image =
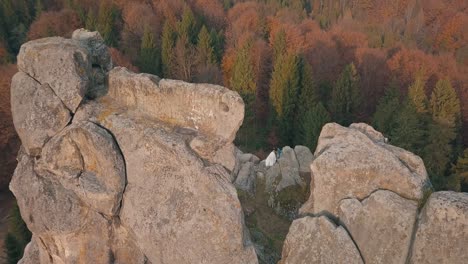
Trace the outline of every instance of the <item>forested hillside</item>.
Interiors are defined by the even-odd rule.
[[[246,103],[246,117],[235,142],[241,149],[263,155],[280,146],[302,144],[314,149],[321,129],[325,123],[332,122],[348,125],[353,122],[367,122],[386,135],[390,143],[407,149],[422,157],[436,189],[468,190],[468,153],[465,149],[468,141],[468,2],[464,0],[340,0],[260,0],[256,1],[208,0],[0,0],[0,54],[2,90],[8,89],[11,76],[11,67],[22,43],[28,40],[56,35],[69,36],[74,29],[82,27],[100,32],[109,46],[115,63],[137,71],[155,74],[162,77],[195,82],[220,84],[240,93]],[[2,120],[11,118],[1,105]],[[2,98],[1,102],[6,104],[8,100]]]

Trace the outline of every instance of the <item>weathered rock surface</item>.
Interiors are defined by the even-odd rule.
[[[356,199],[345,199],[340,202],[339,213],[338,215],[340,220],[346,227],[351,236],[360,250],[363,258],[366,263],[405,263],[409,250],[417,213],[417,202],[405,199],[390,191],[380,190],[373,193],[361,202]]]
[[[287,146],[282,149],[282,155],[273,166],[266,169],[265,176],[265,191],[270,194],[268,204],[279,213],[291,219],[294,219],[300,206],[306,201],[307,197],[308,186],[310,178],[310,168],[308,173],[306,167],[310,167],[310,163],[313,158],[312,153],[305,147],[301,146],[297,146],[293,149]]]
[[[19,72],[12,78],[11,91],[11,107],[14,126],[27,152],[31,155],[38,155],[43,145],[54,135],[64,128],[69,122],[71,118],[69,110],[64,105],[61,100],[57,97],[48,84],[41,84],[23,72]]]
[[[144,74],[137,75],[121,68],[113,69],[107,49],[98,33],[79,30],[73,34],[73,39],[51,38],[33,41],[23,45],[17,62],[21,71],[14,80],[12,102],[16,128],[20,134],[24,147],[18,157],[19,162],[10,186],[17,199],[22,216],[34,236],[21,262],[25,264],[48,263],[241,263],[258,263],[255,251],[245,227],[242,209],[230,175],[235,166],[235,149],[232,142],[243,118],[243,102],[238,94],[219,86],[183,83],[179,81],[161,80],[155,76]]]
[[[310,213],[317,214],[323,212],[337,214],[340,201],[346,198],[354,198],[362,200],[376,190],[383,189],[391,191],[409,200],[421,201],[425,193],[431,190],[431,186],[422,159],[404,150],[385,144],[382,135],[369,126],[365,127],[363,124],[351,126],[347,128],[334,123],[330,123],[324,126],[319,138],[314,160],[311,166],[311,184],[310,197],[306,204],[302,206],[301,213],[305,214]]]
[[[24,250],[24,256],[18,263],[18,264],[35,263],[40,263],[40,254],[38,246],[36,242],[36,239],[33,238],[31,242],[29,243],[28,244]]]
[[[211,160],[219,149],[234,140],[236,133],[243,121],[244,109],[244,103],[237,93],[220,86],[204,84],[192,84],[174,80],[161,79],[147,74],[134,74],[124,68],[116,67],[109,74],[109,91],[108,96],[125,107],[137,109],[149,117],[154,118],[175,126],[193,129],[200,132],[199,136],[195,137],[190,144],[191,148],[204,158]]]
[[[347,263],[364,263],[362,260],[358,250],[350,237],[346,231],[342,226],[337,226],[325,216],[313,217],[309,216],[293,221],[283,247],[282,259],[278,264],[298,264],[321,263],[334,263],[338,264]]]
[[[310,177],[310,166],[313,160],[313,155],[310,149],[304,146],[297,145],[299,146],[295,146],[294,151],[299,164],[299,173],[302,174],[307,175],[305,176]]]
[[[75,113],[75,111],[85,95],[90,83],[89,73],[91,72],[92,62],[89,53],[78,42],[60,37],[51,37],[28,42],[22,45],[18,57],[18,69],[36,80],[41,84],[48,84],[69,110]]]
[[[410,263],[446,263],[457,264],[465,263],[468,258],[468,253],[467,249],[468,241],[468,193],[442,192],[437,192],[432,194],[426,203],[419,217],[419,221],[412,252]]]
[[[174,263],[273,263],[277,261],[285,238],[281,263],[464,263],[468,241],[468,195],[449,192],[434,193],[426,200],[432,189],[422,160],[410,152],[387,144],[382,134],[365,124],[353,124],[348,128],[333,124],[324,125],[314,156],[305,146],[285,147],[276,163],[268,168],[253,155],[241,153],[232,143],[244,116],[244,103],[238,94],[220,86],[184,83],[146,74],[134,74],[123,68],[114,68],[99,33],[80,30],[74,33],[72,39],[50,38],[25,43],[18,57],[19,73],[13,78],[11,94],[13,120],[23,145],[18,155],[18,164],[9,187],[17,198],[22,217],[34,235],[20,264],[77,263],[133,263],[137,264]],[[243,201],[243,209],[239,201],[238,193]]]
[[[110,71],[113,67],[111,57],[106,45],[104,44],[104,40],[101,35],[97,32],[91,32],[84,29],[79,29],[74,31],[72,35],[72,39],[78,41],[79,44],[88,51],[88,53],[91,57],[91,61],[93,65],[97,65],[105,71]]]
[[[42,150],[41,158],[38,164],[38,170],[45,171],[54,174],[62,185],[69,190],[73,190],[78,197],[96,211],[108,215],[115,215],[120,205],[122,195],[125,184],[125,166],[124,161],[119,149],[111,135],[104,129],[91,122],[84,122],[71,125],[55,136]]]

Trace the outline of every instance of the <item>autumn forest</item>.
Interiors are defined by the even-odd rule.
[[[13,167],[18,143],[11,120],[9,105],[9,81],[16,71],[15,58],[22,43],[29,40],[51,36],[70,36],[74,29],[83,28],[99,31],[111,49],[114,64],[136,71],[154,74],[164,78],[179,79],[191,82],[220,84],[238,92],[247,106],[244,122],[235,142],[242,149],[264,157],[274,148],[287,145],[305,145],[314,150],[321,128],[325,123],[332,122],[348,125],[354,122],[370,123],[387,137],[391,144],[410,150],[423,158],[435,190],[468,191],[468,36],[468,2],[464,0],[346,0],[259,0],[255,1],[219,0],[0,0],[0,120],[5,132],[0,138],[3,167]]]

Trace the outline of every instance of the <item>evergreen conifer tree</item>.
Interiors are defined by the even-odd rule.
[[[359,112],[361,101],[359,86],[359,77],[356,69],[354,64],[349,64],[344,69],[332,90],[331,99],[329,105],[330,111],[334,120],[339,123],[346,126],[353,122],[353,118],[355,118]]]
[[[150,73],[151,74],[160,75],[160,60],[159,51],[157,48],[154,36],[149,27],[146,25],[142,39],[139,57],[138,62],[138,66],[142,72]]]
[[[298,144],[304,145],[310,148],[313,153],[317,145],[318,138],[320,134],[322,127],[327,123],[331,122],[331,118],[329,114],[326,109],[320,101],[314,106],[312,106],[310,110],[305,113],[302,113],[303,118],[301,118],[301,125],[302,127]]]
[[[239,50],[235,59],[232,70],[232,74],[229,83],[231,88],[236,91],[243,95],[249,94],[254,95],[256,91],[256,86],[253,65],[251,61],[250,54],[250,45],[251,44],[247,43]]]
[[[422,149],[424,145],[425,130],[423,121],[420,116],[413,104],[413,103],[408,100],[406,100],[402,107],[398,111],[395,115],[393,123],[394,123],[394,127],[392,127],[388,135],[390,139],[390,143],[410,151],[419,155],[422,153]]]
[[[174,62],[173,55],[173,51],[175,44],[176,35],[173,27],[167,19],[163,27],[161,49],[162,70],[164,78],[168,78],[172,77],[173,67],[173,60]]]
[[[104,0],[100,4],[96,27],[101,34],[106,44],[113,47],[117,46],[119,37],[118,35],[118,31],[116,27],[117,20],[120,18],[120,12],[110,1]]]
[[[198,64],[201,66],[205,66],[211,64],[215,64],[215,57],[214,50],[212,44],[212,40],[210,35],[206,27],[204,26],[203,26],[200,31],[199,36],[198,34],[197,49]]]
[[[384,96],[380,99],[375,112],[373,116],[372,123],[374,128],[388,136],[390,132],[394,130],[396,126],[396,122],[395,117],[401,108],[400,95],[397,87],[392,84],[388,87]]]
[[[86,29],[90,31],[92,31],[96,30],[96,18],[93,9],[90,9],[86,17],[85,26]]]
[[[415,75],[415,80],[408,90],[408,96],[410,100],[410,101],[414,106],[417,112],[423,114],[428,112],[428,102],[427,97],[425,93],[425,87],[426,83],[424,77],[424,72],[425,71],[421,70]]]
[[[432,117],[434,121],[439,123],[444,124],[450,127],[455,128],[459,125],[461,113],[460,106],[460,102],[456,93],[449,80],[447,79],[440,79],[436,84],[436,86],[432,93],[430,103]]]
[[[197,38],[198,37],[197,22],[193,13],[190,7],[186,6],[183,13],[181,21],[178,22],[177,27],[177,31],[179,38],[182,36],[186,36],[188,37],[188,41],[192,44],[196,44]]]
[[[221,29],[218,33],[213,27],[210,32],[210,38],[212,42],[211,45],[213,47],[214,55],[216,63],[220,63],[222,59],[224,51],[224,34],[222,30]]]

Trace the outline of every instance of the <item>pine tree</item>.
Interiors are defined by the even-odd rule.
[[[317,85],[312,77],[312,68],[310,64],[306,61],[302,59],[301,76],[301,84],[300,97],[301,101],[299,111],[301,113],[305,113],[315,106],[319,100],[319,93]]]
[[[221,29],[218,33],[213,27],[210,32],[210,38],[212,42],[211,45],[213,48],[215,60],[218,65],[221,61],[223,56],[224,50],[224,34],[222,30]]]
[[[393,120],[394,126],[390,131],[388,135],[390,139],[391,144],[395,145],[410,151],[419,155],[422,153],[422,149],[424,145],[424,139],[425,133],[423,120],[411,101],[406,100],[404,104],[395,115],[394,122]]]
[[[238,52],[233,65],[232,70],[232,74],[230,80],[229,79],[230,88],[238,92],[242,95],[250,94],[254,95],[256,91],[256,86],[253,66],[250,55],[250,44],[246,43]]]
[[[183,13],[181,21],[178,22],[177,27],[177,32],[179,37],[182,36],[186,36],[188,37],[188,41],[192,44],[196,44],[198,33],[197,27],[197,23],[195,19],[195,17],[190,7],[186,6]]]
[[[97,26],[96,26],[98,30],[101,34],[106,44],[110,46],[116,47],[118,43],[119,36],[118,35],[118,31],[116,27],[117,22],[120,18],[120,11],[109,1],[105,0],[101,1],[97,22]]]
[[[275,63],[270,86],[270,99],[280,126],[282,143],[285,144],[292,145],[294,138],[296,116],[301,82],[301,69],[300,60],[298,56],[294,54],[283,54],[276,59]]]
[[[301,122],[302,130],[301,128],[300,139],[297,144],[305,145],[305,146],[309,147],[312,151],[316,148],[319,135],[323,126],[327,123],[331,122],[331,118],[325,107],[324,107],[322,103],[318,103],[308,111],[302,115]]]
[[[453,152],[453,147],[451,144],[456,135],[452,129],[442,124],[430,121],[427,129],[426,144],[422,153],[422,157],[424,161],[430,178],[433,185],[436,190],[444,189],[447,182],[446,174],[451,160],[451,156]]]
[[[454,89],[451,85],[449,79],[440,79],[436,84],[434,91],[432,92],[430,104],[432,116],[433,120],[437,122],[454,128],[458,126],[460,121],[461,112],[460,107],[460,102]]]
[[[85,28],[90,31],[92,31],[96,30],[96,25],[97,23],[96,18],[92,9],[90,9],[87,15],[85,23]]]
[[[138,60],[138,66],[142,72],[150,73],[151,74],[160,75],[160,60],[159,51],[157,48],[154,36],[149,27],[146,25],[142,39],[139,57]]]
[[[427,97],[425,93],[425,87],[426,83],[424,77],[424,71],[421,70],[416,74],[414,83],[409,87],[408,92],[408,96],[410,100],[410,101],[414,106],[417,112],[422,114],[428,112],[428,102]]]
[[[374,128],[388,136],[390,132],[394,130],[396,126],[396,122],[395,117],[398,113],[401,107],[400,99],[400,95],[397,88],[393,83],[388,87],[384,96],[380,99],[373,117],[372,122]]]
[[[332,90],[331,99],[329,105],[329,109],[332,114],[333,119],[337,122],[343,125],[349,125],[357,115],[359,112],[361,101],[359,86],[359,77],[356,69],[354,64],[348,64],[345,68],[336,83]]]
[[[212,40],[210,35],[206,27],[204,26],[203,26],[198,36],[197,47],[197,56],[198,64],[201,66],[206,66],[210,64],[214,64],[215,63],[215,59],[214,50],[212,44]]]
[[[449,167],[456,157],[456,151],[454,144],[459,132],[460,120],[460,103],[455,91],[448,80],[444,79],[438,81],[431,95],[430,106],[429,110],[432,117],[428,122],[426,141],[423,151],[423,158],[432,182],[436,190],[446,189],[449,182]]]
[[[276,60],[286,53],[287,48],[286,35],[285,31],[283,29],[277,33],[274,38],[273,43],[273,61],[276,62]]]
[[[175,39],[176,37],[175,32],[173,27],[170,23],[168,19],[166,21],[163,28],[162,37],[161,51],[162,67],[163,77],[168,78],[172,77],[173,65],[173,51],[175,44]]]

